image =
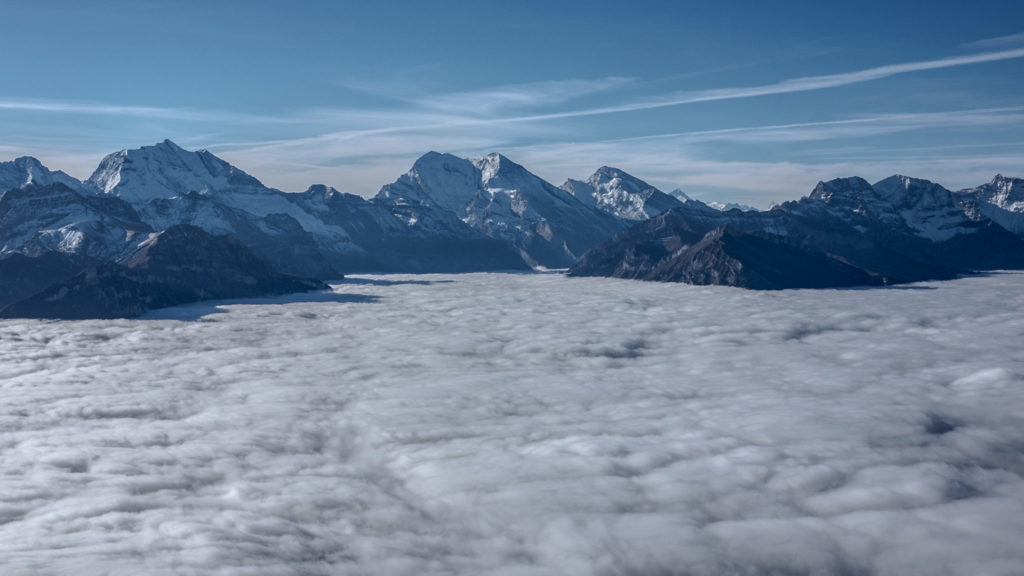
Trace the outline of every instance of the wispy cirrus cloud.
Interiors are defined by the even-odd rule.
[[[711,154],[680,139],[648,140],[540,144],[506,149],[505,153],[543,178],[560,184],[566,177],[585,178],[601,164],[610,164],[641,178],[665,191],[681,188],[690,196],[703,200],[734,201],[766,208],[772,203],[796,199],[810,192],[817,181],[856,175],[875,181],[894,174],[906,174],[935,181],[951,189],[965,188],[987,182],[998,172],[1006,173],[1008,166],[1020,166],[1021,145],[1003,149],[998,144],[989,150],[972,153],[932,153],[907,156],[900,152],[866,155],[870,148],[832,158],[795,157],[784,161],[736,158]]]
[[[412,96],[397,93],[381,99],[378,106],[311,107],[258,116],[212,110],[63,101],[0,98],[0,110],[64,114],[82,114],[163,119],[183,122],[183,133],[195,132],[195,124],[224,135],[221,142],[195,142],[196,147],[206,147],[243,166],[263,165],[269,184],[286,189],[302,189],[314,179],[361,193],[371,193],[402,171],[420,154],[431,149],[469,155],[501,150],[521,155],[519,159],[549,178],[579,177],[593,169],[595,163],[614,163],[660,183],[718,182],[717,186],[729,188],[738,183],[727,172],[741,174],[749,189],[786,190],[799,178],[798,190],[806,188],[809,175],[827,171],[834,176],[843,165],[831,164],[819,171],[805,162],[765,164],[708,158],[699,144],[717,141],[739,143],[779,143],[863,137],[935,128],[1021,125],[1024,121],[1023,108],[997,108],[929,113],[837,117],[833,114],[812,122],[724,128],[575,144],[558,120],[620,114],[707,102],[756,98],[763,96],[826,90],[916,72],[959,67],[1024,58],[1024,47],[935,59],[898,63],[841,73],[789,78],[766,84],[649,94],[653,84],[620,77],[523,83],[456,92],[437,92]],[[689,166],[714,165],[707,179],[674,168],[685,162]],[[988,46],[1007,46],[1016,41],[1018,34],[991,40]],[[749,179],[754,174],[777,173],[785,177]],[[992,163],[981,158],[971,164],[988,170]],[[610,104],[588,107],[599,98]],[[234,130],[231,125],[245,125],[247,130]],[[228,126],[222,129],[210,128],[217,123]],[[588,153],[584,169],[582,151]]]
[[[872,81],[907,73],[1024,58],[1024,48],[931,60],[895,64],[844,73],[794,78],[764,85],[678,92],[662,96],[641,98],[619,104],[542,113],[522,113],[523,109],[566,102],[578,97],[621,87],[635,81],[623,78],[608,78],[592,81],[543,82],[493,88],[470,92],[439,94],[410,100],[407,108],[390,110],[324,109],[311,110],[293,117],[297,119],[360,123],[368,126],[357,135],[364,135],[521,124],[537,125],[554,120],[634,112],[704,102],[740,99],[771,95],[821,90]],[[517,108],[519,113],[498,114],[513,108]],[[350,130],[338,133],[354,134]]]
[[[22,99],[0,98],[0,110],[62,114],[74,114],[102,116],[152,118],[189,122],[211,122],[257,124],[291,123],[285,115],[253,115],[221,110],[137,105],[112,104],[66,100],[40,99]]]
[[[201,120],[210,118],[210,113],[192,110],[150,106],[115,105],[53,100],[32,100],[4,99],[0,102],[0,110],[10,110],[32,112],[68,113],[99,115],[150,117],[185,120]]]
[[[907,73],[1024,58],[1024,48],[1018,48],[931,60],[893,64],[850,72],[793,78],[763,85],[690,91],[634,99],[624,103],[543,113],[521,113],[525,109],[564,103],[580,97],[623,87],[636,81],[628,78],[610,77],[601,79],[540,82],[501,86],[474,91],[435,94],[406,100],[407,107],[397,109],[337,108],[316,108],[276,115],[248,115],[218,111],[160,107],[99,104],[68,101],[0,99],[0,109],[31,111],[153,117],[197,121],[209,120],[304,124],[328,121],[362,123],[359,129],[379,133],[388,133],[463,126],[490,126],[498,124],[541,122],[551,120],[632,112],[704,102],[751,98],[763,96],[821,90],[877,80]],[[515,114],[497,114],[503,110],[520,111]]]
[[[959,110],[925,113],[906,113],[873,115],[840,120],[774,125],[753,126],[646,136],[629,140],[677,138],[691,142],[712,141],[727,141],[749,143],[772,143],[795,142],[881,135],[903,132],[939,128],[1024,125],[1024,107],[1005,107]]]
[[[524,109],[561,104],[578,98],[625,87],[633,83],[634,79],[622,77],[609,77],[593,80],[580,79],[538,82],[500,86],[481,90],[441,94],[418,98],[412,101],[418,106],[428,109],[467,114],[489,115],[508,109]]]
[[[1014,34],[980,40],[966,44],[967,47],[984,48],[988,49],[1016,45],[1024,44],[1024,32]]]
[[[932,60],[894,64],[843,73],[793,78],[765,85],[678,92],[673,94],[639,100],[631,103],[564,112],[507,118],[503,121],[530,121],[621,113],[677,106],[694,103],[751,98],[763,96],[821,90],[877,80],[907,73],[1024,58],[1024,48],[1019,48]]]

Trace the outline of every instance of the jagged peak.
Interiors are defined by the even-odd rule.
[[[472,161],[472,163],[481,173],[482,180],[485,182],[502,175],[514,172],[529,172],[526,168],[503,155],[497,152],[492,152],[483,157]]]
[[[57,183],[77,190],[82,188],[82,183],[76,179],[59,170],[53,172],[35,157],[25,155],[8,162],[0,162],[0,193],[12,188],[23,188],[29,186],[46,186]]]
[[[995,175],[995,176],[991,182],[993,184],[998,185],[1006,183],[1015,183],[1024,182],[1024,179],[1016,177],[1004,175],[1000,173]]]
[[[819,200],[828,201],[837,195],[842,196],[857,196],[865,194],[873,194],[873,190],[871,184],[861,177],[854,176],[852,177],[838,178],[827,181],[820,181],[810,194],[809,198]]]
[[[591,185],[597,187],[606,183],[626,189],[630,192],[635,193],[647,190],[656,190],[655,187],[640,179],[620,169],[609,166],[600,166],[587,181]]]

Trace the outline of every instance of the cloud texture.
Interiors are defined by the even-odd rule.
[[[623,574],[1015,574],[1024,566],[1024,440],[1024,274],[1005,274],[889,289],[767,292],[542,275],[484,275],[365,278],[336,285],[346,299],[300,298],[172,309],[142,321],[0,322],[0,572],[7,574],[389,574],[600,575]]]

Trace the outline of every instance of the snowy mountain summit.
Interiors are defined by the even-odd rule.
[[[569,179],[561,186],[582,201],[623,219],[634,221],[644,220],[672,208],[682,206],[685,199],[680,199],[665,193],[645,182],[621,170],[603,165],[589,178],[585,181]]]
[[[1024,267],[1024,181],[999,175],[988,184],[954,193],[930,181],[896,175],[873,184],[856,177],[821,182],[809,196],[760,212],[716,209],[676,191],[669,195],[619,169],[603,166],[585,180],[570,180],[558,188],[498,152],[472,160],[432,151],[417,159],[411,168],[370,200],[317,184],[298,194],[275,190],[206,150],[188,151],[168,141],[109,154],[84,184],[27,156],[0,165],[0,305],[20,301],[57,282],[71,282],[99,298],[120,283],[144,283],[139,271],[128,274],[117,268],[98,284],[76,278],[84,266],[123,265],[156,237],[168,252],[187,246],[196,262],[216,262],[213,237],[230,237],[255,258],[243,267],[270,290],[270,276],[257,274],[257,259],[273,272],[328,280],[350,272],[456,272],[574,267],[570,273],[773,288],[879,284],[951,277],[973,270]],[[201,287],[202,267],[183,289],[197,296],[214,293]],[[187,242],[173,243],[162,232],[188,229]],[[250,294],[236,286],[229,293]],[[173,285],[172,273],[161,282]]]
[[[103,193],[117,196],[133,204],[139,204],[155,199],[175,197],[191,192],[206,194],[222,191],[260,192],[266,190],[260,181],[205,150],[191,152],[183,149],[168,139],[161,143],[132,150],[122,150],[106,156],[86,183],[97,188]]]
[[[833,214],[854,225],[864,225],[856,223],[856,219],[871,219],[892,227],[907,226],[915,235],[935,241],[947,240],[959,234],[971,234],[976,228],[968,214],[958,208],[951,192],[940,185],[926,180],[899,175],[894,175],[873,184],[857,177],[835,179],[828,182],[820,182],[807,199],[811,206],[817,202],[824,203]],[[787,203],[795,210],[799,210],[794,203]]]
[[[956,193],[957,198],[1014,233],[1024,234],[1024,179],[1008,177],[999,174],[990,182],[974,188],[962,190]]]
[[[0,162],[0,194],[8,190],[24,188],[28,186],[48,186],[55,183],[59,183],[73,189],[78,189],[82,188],[82,183],[61,171],[51,171],[43,165],[34,157],[24,156],[8,162]]]
[[[569,270],[570,275],[605,276],[776,289],[880,284],[949,278],[975,270],[1024,267],[1024,239],[982,214],[987,208],[967,209],[950,191],[931,181],[896,175],[872,184],[859,177],[841,178],[819,183],[810,195],[798,201],[787,202],[765,212],[732,211],[715,214],[677,208],[641,222],[590,251]]]
[[[408,172],[380,190],[374,200],[390,207],[409,222],[422,227],[438,226],[447,218],[453,216],[488,237],[504,241],[516,249],[528,264],[553,268],[566,267],[591,247],[624,227],[622,220],[580,200],[568,191],[556,187],[501,154],[493,153],[475,160],[462,159],[452,155],[430,152],[419,158]]]

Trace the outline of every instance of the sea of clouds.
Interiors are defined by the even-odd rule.
[[[961,575],[1024,574],[1024,274],[1007,273],[884,289],[763,292],[542,274],[362,277],[334,285],[335,293],[168,309],[141,320],[54,322],[0,321],[0,570],[1,574],[476,575]]]

